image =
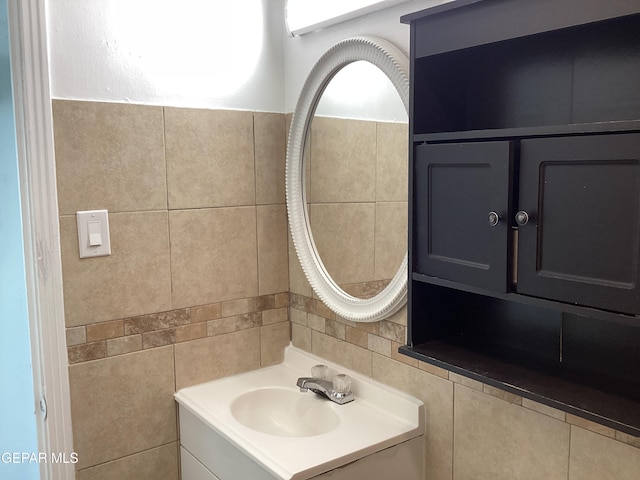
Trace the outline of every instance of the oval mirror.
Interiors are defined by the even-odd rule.
[[[366,61],[357,61],[344,66],[328,83],[318,102],[306,139],[306,148],[304,154],[306,199],[312,237],[318,254],[331,278],[348,294],[361,298],[368,298],[382,291],[397,272],[407,250],[407,150],[408,126],[405,108],[393,84],[379,68]]]
[[[398,220],[406,217],[406,177],[394,180],[387,170],[376,165],[379,143],[383,148],[394,143],[400,146],[403,166],[406,173],[406,117],[409,96],[408,59],[402,51],[385,40],[368,37],[359,37],[342,41],[327,51],[314,66],[303,87],[292,119],[287,147],[286,176],[287,207],[292,238],[302,268],[311,286],[320,299],[339,316],[351,321],[372,322],[387,318],[399,310],[406,303],[407,281],[406,223]],[[358,151],[358,143],[345,146],[343,154],[323,155],[322,151],[329,143],[318,140],[324,135],[334,138],[332,149],[340,144],[339,137],[346,138],[346,130],[359,122],[340,125],[340,120],[326,118],[327,112],[331,110],[333,79],[348,69],[366,70],[374,67],[384,74],[380,89],[376,90],[377,81],[369,69],[369,77],[355,87],[372,91],[373,99],[385,98],[384,89],[390,90],[383,82],[393,86],[394,95],[399,97],[403,117],[397,126],[388,125],[395,122],[366,122],[364,130],[384,130],[383,135],[393,135],[385,140],[364,136],[360,145],[366,150],[355,155],[348,150]],[[338,238],[340,231],[355,230],[356,224],[363,228],[350,233],[350,239],[343,242]],[[378,219],[386,217],[399,224],[382,227]],[[338,203],[331,192],[351,192]],[[389,245],[401,245],[401,252],[387,252]],[[349,265],[374,265],[374,258],[378,268],[365,266],[363,272]],[[396,271],[388,266],[394,260],[401,265]],[[398,199],[398,184],[404,192],[404,199]],[[365,241],[360,247],[353,242],[359,238]],[[359,182],[363,177],[370,177],[371,183]],[[332,183],[328,193],[320,187]],[[342,109],[350,102],[342,98]],[[364,261],[357,257],[365,251]],[[365,290],[378,289],[372,295]],[[386,201],[384,206],[378,200]]]

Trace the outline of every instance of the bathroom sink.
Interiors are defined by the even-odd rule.
[[[185,388],[175,394],[179,409],[182,478],[186,480],[304,480],[369,478],[373,480],[395,478],[412,480],[424,478],[423,468],[425,416],[423,402],[362,375],[291,346],[286,347],[284,363]],[[319,396],[311,391],[301,392],[296,385],[299,378],[309,376],[314,365],[327,364],[332,374],[343,373],[351,377],[354,400],[341,405]],[[371,465],[371,472],[359,474],[362,465]]]
[[[340,422],[331,403],[315,395],[301,392],[296,389],[276,388],[261,388],[242,394],[233,401],[230,408],[233,416],[238,422],[256,431],[267,434],[286,437],[304,437],[324,434],[336,428]]]

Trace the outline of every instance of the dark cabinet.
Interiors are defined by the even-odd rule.
[[[633,314],[640,314],[640,134],[616,135],[522,140],[520,150],[519,209],[528,215],[529,221],[518,228],[517,292],[576,304]]]
[[[640,134],[621,134],[527,139],[516,141],[417,144],[414,156],[414,264],[416,272],[500,292],[514,291],[522,294],[632,314],[640,314]],[[514,143],[518,149],[514,158]]]
[[[429,275],[506,292],[509,242],[509,221],[512,169],[512,150],[510,142],[483,142],[455,144],[422,144],[415,147],[415,177],[416,187],[414,191],[416,240],[415,245],[416,271]]]
[[[640,83],[640,5],[636,2],[606,2],[599,0],[567,0],[543,3],[526,0],[458,0],[402,17],[411,25],[409,232],[408,341],[400,352],[511,392],[640,437]]]

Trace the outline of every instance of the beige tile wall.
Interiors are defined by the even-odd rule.
[[[178,479],[178,434],[174,392],[179,388],[279,362],[290,339],[287,223],[284,192],[285,116],[281,114],[204,110],[57,100],[53,104],[64,288],[74,447],[79,456],[77,479]],[[97,258],[79,259],[75,211],[108,208],[113,255]]]
[[[397,349],[406,339],[406,309],[384,322],[357,324],[338,318],[312,294],[287,236],[284,197],[285,116],[279,114],[211,111],[54,100],[54,123],[59,190],[60,217],[75,451],[79,452],[78,480],[142,479],[175,480],[178,476],[177,423],[172,395],[176,388],[276,363],[291,335],[295,345],[424,399],[427,409],[426,480],[507,479],[632,480],[640,469],[640,441],[634,438],[398,354]],[[74,211],[98,208],[110,209],[113,256],[82,260],[78,259]],[[376,192],[389,203],[387,217],[406,225],[394,208],[401,188],[386,174],[376,177]],[[374,294],[382,284],[368,281],[349,286],[356,291]],[[391,153],[379,153],[394,142],[389,138],[376,142],[378,159]]]
[[[407,124],[379,122],[322,117],[314,117],[308,143],[308,186],[309,216],[316,247],[325,266],[337,283],[346,288],[349,284],[361,284],[379,280],[389,280],[395,275],[406,253],[407,217]]]
[[[299,347],[414,395],[425,402],[427,413],[426,469],[425,480],[625,480],[640,478],[640,439],[549,407],[399,354],[397,349],[406,339],[406,308],[389,319],[369,324],[358,324],[336,317],[313,293],[296,259],[293,244],[289,241],[290,314],[293,344]],[[375,170],[376,223],[384,216],[386,228],[376,225],[375,243],[376,263],[374,278],[388,278],[389,272],[394,272],[401,259],[381,258],[377,255],[398,242],[394,234],[406,234],[407,217],[406,212],[406,133],[405,126],[379,123],[375,132],[366,123],[331,119],[314,119],[314,133],[330,140],[314,150],[314,137],[311,143],[311,185],[315,175],[322,180],[311,192],[311,199],[321,205],[312,205],[311,216],[322,207],[329,213],[322,217],[322,231],[313,237],[331,246],[325,256],[331,264],[347,266],[342,271],[336,266],[337,277],[353,280],[359,260],[341,258],[331,249],[352,248],[365,234],[365,214],[349,216],[353,205],[369,204],[371,192],[360,185],[368,170]],[[358,283],[344,286],[353,295],[374,294],[382,286],[374,281],[363,281],[361,276]],[[343,156],[333,151],[352,139],[356,139]],[[375,156],[368,147],[377,143],[377,166],[373,167],[370,162]],[[353,198],[339,201],[341,191],[350,191]],[[371,239],[364,239],[359,248],[366,250]],[[312,164],[321,154],[324,164]],[[336,174],[349,180],[340,184]],[[355,165],[353,172],[349,173],[347,165]]]
[[[638,478],[640,470],[640,439],[549,407],[399,354],[396,349],[406,340],[406,308],[388,320],[367,324],[358,324],[335,317],[312,293],[293,257],[290,261],[291,294],[290,307],[293,344],[299,347],[411,394],[425,402],[427,415],[425,480],[629,480]]]

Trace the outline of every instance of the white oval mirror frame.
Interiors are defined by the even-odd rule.
[[[387,318],[397,312],[406,303],[407,291],[408,259],[406,253],[399,269],[388,285],[377,295],[364,299],[349,295],[340,288],[326,270],[316,248],[311,232],[307,207],[304,174],[304,155],[307,133],[317,105],[327,85],[336,73],[350,63],[363,60],[372,63],[385,73],[396,89],[408,114],[409,94],[408,59],[405,53],[386,40],[372,37],[356,37],[341,41],[332,47],[318,60],[304,83],[291,123],[287,146],[285,182],[287,211],[293,243],[302,268],[313,290],[324,303],[340,317],[357,322],[374,322]]]

